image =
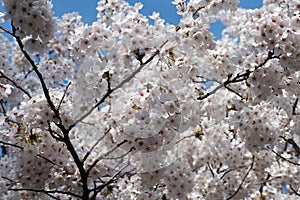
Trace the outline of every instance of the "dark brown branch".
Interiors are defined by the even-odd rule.
[[[14,144],[2,141],[1,139],[0,142],[0,143],[4,145],[15,147],[20,149],[24,149],[24,147]]]
[[[27,78],[33,71],[33,69],[29,70],[25,75],[24,78]]]
[[[277,156],[283,160],[288,162],[289,163],[290,163],[294,165],[300,166],[300,164],[292,161],[282,156],[278,153],[272,149],[271,149],[268,147],[266,148],[270,149],[275,155],[276,153],[276,157]]]
[[[110,81],[109,74],[107,77],[108,87],[107,91],[101,99],[89,109],[89,110],[76,120],[75,121],[74,123],[69,126],[67,130],[69,131],[73,128],[80,122],[81,122],[87,117],[97,108],[103,103],[104,103],[107,98],[115,91],[119,89],[125,84],[127,83],[135,77],[139,72],[159,54],[159,50],[156,50],[154,54],[147,59],[145,63],[140,64],[140,67],[133,72],[130,76],[125,79],[114,88],[111,88],[110,85]],[[161,48],[169,41],[167,41],[159,48]]]
[[[24,93],[30,98],[31,98],[31,97],[30,93],[23,88],[19,85],[12,79],[7,76],[2,72],[0,72],[0,78],[3,78],[7,80],[13,84],[13,85]]]
[[[299,98],[297,97],[293,105],[292,110],[292,115],[298,115],[296,112],[298,101]]]
[[[45,160],[53,165],[60,166],[58,165],[54,162],[44,156],[40,155],[42,154],[37,154],[37,157],[39,157]]]
[[[37,66],[34,61],[27,52],[24,48],[24,46],[20,38],[21,37],[19,37],[15,35],[16,29],[12,23],[13,32],[12,36],[16,39],[17,43],[20,48],[21,51],[32,67],[33,70],[36,74],[39,80],[43,90],[44,95],[48,104],[49,105],[51,110],[53,111],[55,116],[59,121],[60,122],[56,125],[64,132],[65,128],[62,123],[62,120],[59,113],[59,110],[57,110],[50,96],[50,94],[46,84],[44,80],[43,76],[40,71],[39,71]]]
[[[198,12],[202,9],[206,7],[204,6],[199,7],[197,10],[196,9],[193,13],[193,17],[196,17]]]
[[[123,170],[129,166],[129,164],[128,164],[123,167],[111,177],[108,181],[101,185],[91,190],[92,191],[94,192],[93,197],[92,195],[91,200],[97,199],[96,198],[97,194],[103,190],[103,189],[109,185],[120,175]]]
[[[24,147],[14,144],[6,142],[0,140],[0,144],[13,147],[18,148],[23,150],[24,148]],[[39,157],[54,165],[57,165],[58,167],[58,165],[49,159],[45,157],[40,154],[37,154],[37,157]]]
[[[245,168],[247,166],[238,166],[238,167],[230,169],[226,169],[226,170],[220,178],[221,179],[222,179],[229,173],[233,171],[235,171],[239,169]]]
[[[127,152],[119,156],[115,157],[110,157],[104,158],[102,159],[111,160],[115,160],[124,158],[126,156],[131,152],[135,150],[135,147],[131,147]]]
[[[226,81],[225,81],[218,86],[213,90],[210,92],[206,93],[206,94],[199,97],[198,96],[198,100],[202,100],[208,97],[213,94],[214,94],[220,89],[224,87],[226,88],[226,87],[232,83],[236,83],[244,81],[247,81],[251,74],[257,70],[265,65],[269,60],[274,59],[278,59],[282,56],[280,55],[282,54],[275,56],[273,50],[271,53],[271,50],[268,54],[268,56],[262,63],[258,65],[252,70],[246,70],[244,73],[238,74],[234,77],[232,77],[232,74],[229,74]]]
[[[48,194],[62,194],[69,195],[74,197],[82,199],[81,198],[81,196],[75,193],[71,192],[56,190],[46,190],[38,189],[22,188],[12,188],[7,190],[16,191],[28,191],[41,193]]]
[[[107,130],[106,130],[103,136],[99,138],[91,148],[85,155],[82,162],[85,162],[91,153],[94,149],[99,143],[100,141],[104,139],[104,138],[107,134],[108,133],[110,132],[111,128],[111,127]]]
[[[248,176],[254,165],[255,158],[253,155],[252,160],[252,162],[249,168],[242,181],[235,192],[229,197],[226,199],[228,200],[232,199],[240,190],[245,181]]]
[[[48,126],[48,130],[50,134],[52,137],[53,138],[58,141],[64,142],[64,137],[59,134],[53,130],[52,130],[50,121],[48,120],[47,119]]]
[[[269,179],[271,178],[271,175],[272,174],[268,173],[266,178],[265,181],[264,181],[259,185],[261,185],[259,189],[260,195],[262,199],[263,196],[263,190],[266,185],[267,184]]]
[[[6,33],[13,36],[13,33],[1,26],[0,25],[0,29],[4,31]]]
[[[50,93],[48,89],[44,79],[42,75],[34,61],[30,56],[25,49],[20,37],[15,35],[16,29],[11,23],[13,29],[13,33],[11,34],[16,40],[19,46],[21,51],[25,57],[31,65],[33,70],[36,74],[39,80],[42,87],[43,92],[47,102],[54,115],[59,121],[55,123],[62,133],[62,136],[52,130],[50,125],[49,128],[49,131],[52,137],[57,140],[63,142],[66,146],[72,157],[79,171],[81,179],[80,181],[82,184],[82,195],[77,197],[79,197],[82,199],[89,199],[90,190],[89,190],[87,181],[90,172],[93,168],[102,158],[101,156],[93,162],[92,166],[90,166],[86,172],[84,166],[84,162],[80,159],[78,154],[75,149],[70,139],[69,134],[72,128],[74,128],[78,123],[83,121],[87,117],[97,108],[116,90],[122,87],[126,83],[135,77],[135,75],[141,71],[147,64],[153,60],[155,56],[159,54],[159,50],[156,50],[154,54],[143,63],[141,63],[140,67],[135,71],[127,78],[124,80],[114,88],[112,89],[110,85],[110,81],[109,76],[107,77],[108,85],[108,89],[105,95],[85,113],[83,115],[67,128],[64,125],[61,118],[59,110],[55,106],[51,98]],[[117,148],[126,142],[128,142],[125,140],[118,144],[113,148],[102,156],[106,157],[111,153]],[[35,192],[43,192],[37,190]],[[167,43],[165,42],[161,47]],[[50,122],[48,122],[49,126]]]
[[[226,85],[224,87],[231,92],[237,95],[238,96],[242,99],[244,99],[244,97],[240,94]]]
[[[2,114],[6,116],[6,110],[4,105],[4,101],[1,99],[0,98],[0,103],[2,111]]]
[[[2,178],[13,183],[14,184],[18,183],[18,182],[6,177],[2,176],[0,177]]]
[[[68,127],[67,131],[69,131],[75,127],[78,123],[83,121],[86,118],[97,108],[106,100],[113,91],[108,89],[105,95],[95,104],[85,113],[80,117],[76,120],[75,121],[75,122]]]
[[[213,177],[215,177],[215,175],[211,167],[209,162],[207,162],[207,165]]]
[[[159,52],[161,51],[157,50],[152,54],[152,56],[146,60],[146,62],[140,64],[140,67],[136,70],[128,77],[125,79],[112,90],[114,91],[120,88],[126,83],[127,83],[135,77],[145,66],[153,60],[155,56],[159,54]],[[168,42],[166,42],[159,48],[161,48]]]
[[[74,161],[79,171],[81,179],[80,181],[82,184],[82,197],[80,198],[85,199],[83,200],[89,199],[89,195],[90,191],[88,187],[88,182],[87,182],[89,174],[86,171],[84,167],[84,164],[79,157],[79,156],[74,147],[69,137],[69,131],[65,131],[64,133],[63,131],[64,136],[63,141],[64,142]]]
[[[68,84],[69,85],[67,85],[63,95],[61,99],[57,108],[57,110],[60,110],[61,105],[65,97],[69,87],[70,87],[71,83],[70,81]]]
[[[54,113],[55,117],[58,119],[58,123],[55,123],[62,132],[64,137],[60,136],[53,137],[59,141],[62,141],[66,146],[72,157],[79,171],[81,178],[82,187],[83,193],[81,197],[83,199],[88,199],[89,193],[89,191],[87,183],[88,175],[85,170],[84,167],[83,163],[80,159],[69,137],[69,133],[71,129],[66,129],[62,122],[59,111],[55,106],[50,96],[50,94],[46,84],[42,75],[35,63],[25,49],[20,37],[16,36],[15,34],[16,30],[12,23],[13,33],[12,35],[16,40],[19,46],[21,51],[25,57],[29,62],[31,65],[33,70],[36,74],[37,75],[43,90],[44,95],[50,108]],[[51,135],[52,137],[54,136],[53,131]]]
[[[54,197],[56,196],[49,194],[45,194],[48,196],[56,200],[60,200],[60,198]]]
[[[293,140],[293,138],[286,139],[285,137],[281,136],[278,137],[285,139],[284,140],[287,144],[291,144],[295,151],[297,156],[299,156],[300,154],[300,148],[297,143]]]
[[[121,146],[127,142],[128,142],[127,140],[123,140],[123,141],[114,146],[114,147],[102,155],[97,158],[91,165],[87,170],[87,172],[85,173],[89,174],[91,170],[95,167],[97,163],[109,155]]]
[[[298,190],[295,189],[290,185],[291,190],[295,193],[293,194],[297,194],[295,195],[300,196],[300,193],[296,191]]]

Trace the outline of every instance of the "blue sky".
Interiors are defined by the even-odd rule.
[[[96,16],[97,12],[95,8],[96,8],[98,0],[84,0],[86,1],[78,0],[52,0],[54,7],[54,11],[56,16],[60,16],[65,13],[69,12],[73,12],[75,11],[80,13],[83,17],[83,21],[89,24],[96,20]],[[161,17],[165,19],[167,23],[176,24],[178,23],[180,17],[176,14],[176,10],[175,6],[171,2],[173,0],[126,0],[133,6],[136,2],[140,2],[144,4],[144,8],[140,11],[147,16],[151,15],[153,11],[159,12]],[[245,8],[257,8],[262,6],[262,0],[241,0],[239,6]],[[211,29],[214,33],[216,35],[216,39],[219,39],[221,36],[221,32],[224,27],[220,22],[216,22],[218,23],[213,24]],[[0,8],[0,12],[4,10],[1,4]]]

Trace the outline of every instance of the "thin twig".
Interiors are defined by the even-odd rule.
[[[48,126],[48,130],[50,134],[55,140],[63,142],[64,141],[64,137],[59,134],[53,130],[52,130],[50,121],[48,120],[47,119]]]
[[[59,165],[49,159],[44,156],[40,155],[42,154],[37,154],[37,157],[39,157],[43,159],[52,164],[60,167]]]
[[[17,30],[11,22],[11,24],[13,31],[12,35],[16,40],[17,44],[18,44],[21,51],[25,57],[31,65],[33,70],[36,74],[42,87],[43,92],[48,104],[54,115],[58,120],[58,122],[55,122],[56,126],[59,128],[63,135],[64,136],[56,135],[55,135],[53,130],[51,130],[51,125],[49,130],[52,137],[53,137],[59,141],[63,142],[66,145],[67,149],[71,155],[79,171],[81,179],[80,181],[82,184],[82,194],[81,199],[85,199],[89,197],[89,192],[87,180],[88,180],[88,175],[85,170],[83,162],[81,161],[77,152],[75,148],[70,139],[69,134],[71,129],[67,129],[64,125],[59,111],[55,106],[51,98],[50,93],[44,79],[42,74],[39,70],[33,59],[30,56],[24,48],[24,45],[21,40],[15,33]],[[92,111],[91,111],[87,114],[89,115]],[[87,117],[86,115],[84,118]],[[50,124],[50,122],[47,123]]]
[[[195,139],[196,135],[194,134],[186,136],[185,136],[176,141],[176,145],[177,144],[186,139],[193,138],[194,137]]]
[[[196,9],[193,13],[193,17],[196,17],[197,16],[197,12],[206,7],[204,6],[199,7],[197,10]]]
[[[244,99],[244,97],[240,94],[226,85],[224,87],[231,92],[237,95],[238,96],[242,99]]]
[[[24,149],[24,147],[14,144],[2,141],[3,140],[0,140],[0,144],[1,144],[14,147],[21,149]]]
[[[207,162],[207,165],[213,177],[215,177],[215,175],[211,167],[209,162]]]
[[[229,169],[224,172],[220,178],[221,179],[222,179],[229,173],[233,171],[235,171],[239,169],[245,168],[247,166],[242,165],[244,166],[239,166],[235,168]]]
[[[6,109],[5,108],[3,99],[1,99],[0,102],[1,107],[2,111],[2,113],[5,117],[6,115]]]
[[[199,97],[198,96],[198,100],[202,100],[208,97],[213,94],[214,94],[220,89],[224,87],[226,88],[229,84],[234,83],[242,82],[243,81],[247,81],[251,74],[257,70],[265,65],[269,60],[274,59],[279,59],[281,56],[281,54],[275,56],[274,53],[274,51],[270,51],[269,53],[268,51],[268,56],[262,63],[258,65],[252,70],[246,70],[244,73],[238,74],[234,77],[232,77],[232,74],[229,74],[226,81],[225,81],[218,86],[213,90],[210,92],[206,93],[206,94]],[[242,96],[235,92],[238,96],[242,97]],[[234,90],[230,90],[231,92]]]
[[[1,177],[1,178],[9,181],[15,184],[15,183],[19,183],[18,182],[6,177],[2,176]]]
[[[287,162],[292,164],[295,165],[300,166],[300,164],[292,161],[282,156],[278,153],[272,149],[271,150],[268,146],[267,148],[270,150],[280,158],[285,161],[287,161]]]
[[[271,178],[271,174],[269,173],[268,172],[266,179],[261,183],[260,184],[259,192],[260,192],[261,199],[264,199],[262,198],[263,196],[263,190],[266,185],[267,184],[269,179]]]
[[[278,136],[283,139],[284,139],[284,140],[287,144],[291,144],[295,151],[297,156],[299,156],[300,154],[300,148],[296,142],[295,142],[293,138],[286,139],[284,136]]]
[[[57,110],[60,110],[61,105],[65,97],[69,87],[71,84],[71,82],[69,82],[68,85],[67,85],[63,95],[61,99],[57,108]]]
[[[157,50],[151,57],[146,60],[146,62],[140,64],[140,67],[136,70],[128,77],[125,79],[112,90],[114,91],[120,88],[126,83],[127,83],[137,75],[147,64],[153,60],[155,56],[159,54],[159,50]]]
[[[111,126],[109,129],[105,131],[104,135],[99,138],[91,148],[85,155],[82,162],[85,162],[91,153],[94,149],[99,143],[100,141],[104,139],[104,138],[107,134],[108,133],[110,132],[111,128]]]
[[[117,176],[119,176],[122,171],[123,173],[123,170],[129,166],[129,163],[127,164],[123,167],[108,180],[108,181],[101,185],[91,190],[91,192],[94,192],[93,197],[92,195],[91,199],[96,199],[97,194],[103,190],[103,189],[109,185],[115,180]]]
[[[91,165],[87,170],[87,172],[86,170],[87,174],[89,174],[91,170],[95,167],[97,163],[109,155],[113,152],[118,148],[127,142],[128,142],[127,140],[123,140],[123,141],[114,146],[113,148],[108,151],[97,158]]]
[[[41,193],[48,194],[63,194],[72,196],[80,199],[82,198],[81,195],[76,194],[76,193],[64,191],[56,190],[46,190],[38,189],[22,188],[11,188],[7,190],[18,191],[28,191]]]
[[[135,77],[145,66],[153,60],[155,56],[159,54],[159,50],[157,50],[151,57],[146,60],[146,62],[142,63],[139,68],[134,71],[130,76],[125,79],[114,88],[110,88],[109,74],[108,73],[107,79],[108,83],[108,87],[107,91],[101,99],[89,109],[89,110],[76,120],[75,121],[74,123],[69,126],[67,130],[69,131],[73,128],[80,122],[82,121],[87,117],[100,105],[115,91],[119,89],[125,84]],[[167,41],[159,48],[161,48],[169,41]]]
[[[240,190],[246,179],[252,169],[254,165],[255,158],[253,154],[252,162],[249,168],[242,181],[235,192],[229,197],[226,199],[228,200],[232,199]]]
[[[33,71],[33,69],[29,70],[25,75],[24,78],[26,79]]]
[[[199,97],[198,96],[198,100],[202,100],[208,97],[213,94],[214,94],[220,89],[225,86],[224,85],[224,84],[217,86],[215,89],[210,92],[206,93],[206,94]]]
[[[56,197],[50,194],[45,194],[48,196],[56,200],[60,200],[60,198],[58,197]]]
[[[12,79],[7,76],[2,72],[0,72],[0,78],[4,78],[13,84],[13,85],[24,93],[30,98],[31,98],[31,97],[30,93],[23,88],[19,85]]]
[[[290,184],[290,189],[298,196],[300,196],[300,193],[298,191],[297,193],[297,189],[296,191]]]
[[[297,97],[293,105],[292,110],[292,115],[298,115],[296,112],[298,102],[299,98]]]
[[[128,154],[134,150],[135,150],[135,147],[131,147],[126,153],[116,157],[110,157],[104,158],[102,159],[109,160],[114,160],[121,159],[128,155]]]
[[[59,110],[57,110],[50,96],[50,93],[43,77],[43,76],[40,71],[39,71],[37,66],[34,61],[27,52],[24,48],[24,45],[21,40],[20,37],[15,35],[16,29],[12,23],[11,25],[13,29],[13,33],[12,35],[16,40],[18,45],[21,51],[25,57],[31,65],[33,70],[36,74],[37,75],[43,90],[43,92],[48,104],[53,112],[54,112],[55,117],[59,120],[59,124],[58,122],[57,125],[61,130],[66,133],[66,131],[63,131],[65,128],[62,123],[62,120],[59,113]]]
[[[4,31],[5,33],[9,33],[8,34],[13,36],[13,33],[4,28],[5,27],[0,26],[0,29]]]

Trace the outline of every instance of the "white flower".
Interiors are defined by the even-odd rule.
[[[2,23],[6,20],[4,18],[5,14],[1,12],[0,13],[0,23]]]
[[[50,1],[44,0],[29,0],[25,1],[11,0],[3,0],[4,8],[5,11],[12,21],[12,23],[16,30],[16,34],[22,39],[28,36],[32,37],[33,39],[38,40],[42,43],[46,43],[53,37],[55,30],[55,21],[52,17],[53,12],[52,11],[52,5]]]
[[[11,94],[12,90],[13,87],[14,89],[14,87],[8,84],[4,84],[0,83],[0,99],[5,98],[9,97],[7,96]]]
[[[151,16],[148,17],[151,19],[156,20],[159,16],[160,14],[157,12],[153,12]]]

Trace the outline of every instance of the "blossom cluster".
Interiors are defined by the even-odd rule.
[[[29,51],[41,51],[45,46],[49,40],[53,37],[55,30],[55,21],[52,16],[53,12],[52,11],[52,5],[49,1],[45,0],[32,0],[26,1],[12,0],[14,1],[8,0],[3,0],[4,9],[7,14],[6,18],[10,18],[14,27],[16,30],[15,34],[21,38],[26,40],[25,45]]]

